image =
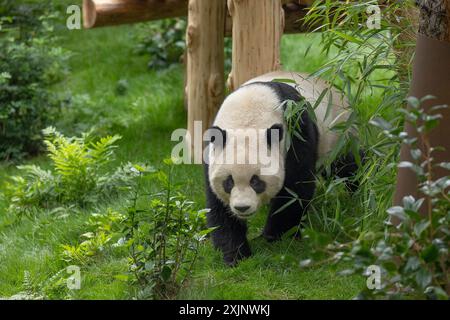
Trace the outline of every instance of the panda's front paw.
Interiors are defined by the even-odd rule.
[[[281,234],[271,234],[267,232],[263,232],[261,236],[267,240],[269,242],[273,242],[281,240],[282,236]],[[302,235],[300,230],[296,230],[291,236],[295,239],[300,240],[302,239]]]
[[[265,241],[272,242],[273,242],[281,240],[281,235],[277,235],[271,234],[264,232],[263,231],[262,236],[263,238],[267,240]]]
[[[239,262],[240,261],[251,256],[251,251],[249,245],[245,245],[232,252],[225,253],[224,256],[224,260],[225,264],[231,267],[235,267]]]

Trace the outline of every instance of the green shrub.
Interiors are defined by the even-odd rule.
[[[67,138],[52,128],[47,128],[44,132],[46,138],[45,142],[51,162],[51,170],[46,170],[35,165],[19,166],[23,174],[19,176],[12,176],[5,186],[5,194],[10,203],[9,211],[19,213],[29,213],[41,208],[50,208],[58,206],[73,205],[83,207],[96,202],[107,197],[117,196],[120,191],[124,189],[136,175],[131,169],[131,165],[122,166],[113,171],[108,168],[114,158],[115,143],[121,138],[117,135],[96,139],[89,134],[84,134],[80,137]]]
[[[186,19],[166,19],[144,24],[141,28],[138,37],[139,45],[135,48],[138,54],[151,56],[148,64],[148,68],[153,69],[163,69],[180,62],[185,49],[185,41]]]
[[[20,1],[12,0],[2,0],[0,8],[0,16],[7,24],[3,27],[13,27],[18,35],[19,40],[28,40],[33,37],[37,36],[41,36],[46,32],[43,24],[47,24],[49,18],[53,19],[55,15],[50,13],[55,11],[52,4],[49,0],[45,0],[37,2],[33,2],[29,0]]]
[[[169,159],[165,163],[168,167],[168,171],[155,171],[137,167],[140,173],[140,178],[134,190],[134,195],[128,208],[125,223],[125,237],[130,256],[130,272],[134,283],[139,286],[138,298],[168,299],[176,297],[179,290],[190,275],[197,257],[200,244],[213,229],[205,229],[206,211],[195,209],[194,203],[186,199],[179,187],[173,183],[172,178],[174,166]],[[144,180],[156,180],[163,190],[154,194],[148,194],[142,187]]]
[[[137,38],[138,44],[135,50],[137,54],[151,56],[148,64],[148,68],[158,70],[167,68],[175,64],[182,62],[184,53],[186,48],[185,40],[187,23],[185,18],[178,18],[176,19],[168,19],[156,21],[145,24],[140,27]],[[225,72],[229,73],[231,69],[232,42],[231,38],[225,38]]]
[[[0,160],[17,159],[27,155],[34,155],[42,149],[42,137],[41,130],[48,126],[57,114],[60,104],[59,98],[49,90],[50,86],[59,81],[64,75],[64,63],[68,55],[59,47],[55,46],[52,23],[53,18],[37,5],[25,4],[20,5],[15,2],[8,2],[6,7],[2,8],[6,15],[0,19],[0,156]]]

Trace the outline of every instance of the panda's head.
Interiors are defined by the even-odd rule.
[[[279,96],[270,86],[259,84],[254,84],[242,87],[227,97],[218,114],[214,124],[209,153],[209,166],[208,170],[209,182],[212,190],[220,200],[228,206],[233,214],[239,218],[246,219],[250,217],[263,205],[267,203],[279,193],[283,186],[285,177],[284,163],[285,157],[285,134],[286,130],[283,118],[283,112]]]
[[[216,155],[220,156],[220,161],[210,162],[209,169],[209,177],[211,188],[221,201],[228,205],[233,214],[242,219],[246,219],[250,217],[264,204],[268,203],[282,188],[284,181],[284,162],[281,153],[273,148],[268,151],[274,153],[271,157],[270,168],[268,163],[264,164],[260,161],[250,161],[248,154],[254,154],[252,149],[248,145],[244,147],[238,143],[231,147],[233,139],[236,142],[243,133],[237,133],[221,129],[225,137],[224,146],[214,146],[219,149]],[[227,156],[233,151],[235,156],[234,163],[227,162]],[[246,159],[243,163],[237,159]],[[268,133],[272,129],[267,129]],[[262,143],[258,140],[258,144]]]

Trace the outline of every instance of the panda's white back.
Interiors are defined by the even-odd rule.
[[[223,129],[246,129],[250,128],[259,129],[267,129],[276,123],[283,123],[283,110],[280,105],[278,96],[270,87],[263,85],[254,85],[250,86],[245,86],[241,87],[226,98],[217,115],[214,125]]]
[[[323,80],[318,78],[308,79],[308,75],[299,73],[284,71],[276,71],[252,79],[245,83],[246,84],[257,82],[269,82],[275,79],[287,79],[294,80],[296,83],[287,83],[299,91],[304,98],[314,106],[317,101],[324,90],[329,89],[332,95],[332,99],[331,108],[327,116],[327,111],[329,104],[329,94],[325,96],[315,110],[320,138],[319,147],[319,156],[323,156],[329,152],[337,142],[338,136],[331,128],[337,124],[346,121],[349,115],[348,104],[344,96]]]

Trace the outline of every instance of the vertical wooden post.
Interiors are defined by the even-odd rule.
[[[188,8],[188,22],[186,39],[187,45],[187,79],[188,129],[191,139],[190,144],[195,163],[201,162],[202,152],[202,137],[194,136],[194,122],[201,121],[202,127],[202,133],[210,126],[218,109],[223,101],[225,84],[224,75],[224,36],[226,12],[226,4],[225,0],[190,0]]]
[[[228,0],[228,8],[233,20],[232,38],[233,36],[232,69],[228,79],[228,86],[230,90],[234,90],[247,81],[254,77],[280,68],[280,45],[284,27],[284,16],[281,4],[281,0]]]

